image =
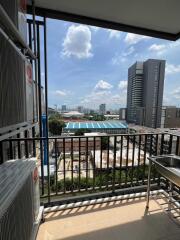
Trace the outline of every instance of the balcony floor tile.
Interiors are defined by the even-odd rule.
[[[156,201],[152,200],[150,202],[150,208],[148,212],[145,211],[145,199],[139,199],[137,200],[127,200],[123,202],[113,202],[71,209],[47,214],[45,218],[46,219],[45,223],[41,225],[38,233],[37,240],[111,240],[162,240],[180,240],[180,226],[173,221],[164,211],[162,211]]]

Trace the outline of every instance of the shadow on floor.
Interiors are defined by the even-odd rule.
[[[79,207],[71,209],[67,209],[62,211],[58,211],[52,212],[47,214],[45,220],[46,222],[56,220],[60,218],[62,218],[61,219],[79,215],[88,213],[92,213],[97,211],[101,211],[107,209],[111,209],[117,207],[122,207],[126,206],[130,204],[144,202],[146,198],[142,197],[140,198],[132,199],[128,199],[115,201],[98,204],[91,205],[82,207]],[[160,208],[155,210],[146,212],[145,210],[145,215],[155,211],[159,211],[160,209]]]

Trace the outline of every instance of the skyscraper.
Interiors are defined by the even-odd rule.
[[[128,70],[128,80],[127,103],[127,121],[146,126],[155,128],[160,127],[161,119],[161,112],[163,97],[164,82],[165,66],[165,60],[149,59],[144,62],[137,62],[131,66]]]
[[[66,105],[62,105],[62,109],[61,107],[62,112],[66,112]]]
[[[103,115],[106,113],[106,104],[102,104],[100,105],[99,106],[99,112],[102,116]]]

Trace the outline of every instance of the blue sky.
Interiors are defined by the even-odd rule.
[[[135,61],[142,61],[151,58],[166,59],[166,68],[164,92],[164,105],[175,105],[180,106],[180,41],[174,42],[158,39],[122,32],[72,23],[68,22],[48,19],[47,23],[48,33],[47,39],[48,47],[48,56],[49,106],[54,106],[56,103],[59,108],[64,104],[68,107],[75,107],[79,105],[90,108],[97,109],[99,104],[106,103],[108,108],[115,109],[126,106],[127,75],[128,67],[132,65]],[[42,76],[44,74],[42,68]]]

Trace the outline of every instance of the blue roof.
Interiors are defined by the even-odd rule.
[[[96,121],[80,122],[70,122],[66,123],[66,125],[65,129],[81,129],[79,128],[88,129],[119,129],[124,129],[128,128],[128,125],[124,122],[122,122],[117,120],[113,120],[111,121]]]

